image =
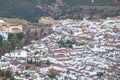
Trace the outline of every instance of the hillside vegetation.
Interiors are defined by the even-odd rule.
[[[116,16],[120,15],[120,8],[119,10],[120,4],[120,0],[94,0],[94,3],[89,0],[11,0],[0,0],[0,17],[10,17],[14,18],[16,17],[25,19],[30,20],[34,19],[38,17],[45,16],[50,16],[56,19],[67,18],[80,19],[84,16],[94,16],[103,17],[112,16]]]

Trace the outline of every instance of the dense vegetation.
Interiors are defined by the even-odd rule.
[[[1,35],[0,36],[0,57],[3,53],[7,52],[11,52],[10,51],[15,49],[18,48],[22,47],[24,45],[29,43],[24,43],[25,39],[26,40],[28,39],[26,38],[23,37],[25,36],[23,33],[19,33],[15,34],[10,33],[8,36],[8,41],[4,40],[3,39]],[[23,38],[24,38],[24,40],[23,42]],[[19,45],[20,44],[22,45]]]
[[[77,5],[100,5],[101,7],[101,5],[105,6],[110,5],[115,5],[115,4],[114,0],[95,0],[94,3],[91,3],[91,0],[63,0],[64,3],[65,1],[68,5],[72,6]]]
[[[93,13],[94,13],[93,15],[99,15],[103,17],[107,17],[106,13],[107,15],[108,13],[108,16],[113,16],[120,15],[120,11],[118,7],[118,9],[109,8],[109,10],[109,11],[106,8],[102,9],[105,10],[107,11],[105,13],[105,11],[101,14],[100,12],[99,14],[100,9],[98,9],[104,6],[115,6],[120,5],[120,0],[116,0],[118,1],[116,4],[115,0],[95,0],[93,4],[91,1],[92,0],[11,0],[13,1],[9,0],[0,0],[0,17],[16,17],[26,19],[31,21],[32,20],[38,17],[45,16],[50,16],[56,19],[67,18],[78,19],[82,19],[84,15],[91,15]],[[89,6],[100,6],[99,8],[97,7],[96,8],[92,10],[93,9],[89,10],[91,9],[88,10],[83,7],[82,9],[80,6],[88,6],[89,9]],[[114,9],[117,13],[117,14],[113,12]],[[110,11],[112,12],[108,12]],[[87,11],[84,11],[85,10]],[[95,9],[95,12],[94,11]]]
[[[42,11],[40,9],[36,8],[35,4],[36,6],[36,1],[34,0],[11,0],[13,1],[7,0],[0,0],[0,15],[4,17],[17,17],[27,19],[31,19],[40,15],[42,15]]]
[[[14,76],[12,76],[12,73],[8,70],[1,70],[0,68],[0,77],[4,77],[3,78],[2,80],[15,80]]]
[[[23,33],[19,33],[13,34],[14,33],[9,33],[8,36],[8,40],[6,41],[7,40],[3,40],[2,36],[0,34],[0,56],[6,52],[9,52],[15,49],[19,49],[23,46],[30,44],[31,36],[29,35],[27,35]],[[31,35],[33,35],[32,33]],[[29,33],[30,35],[30,32]]]
[[[50,4],[56,2],[56,0],[38,0],[43,4]]]
[[[57,76],[54,74],[48,74],[48,77],[52,80]]]
[[[31,29],[32,28],[26,27],[24,28],[24,32],[18,33],[9,33],[8,36],[8,40],[4,40],[2,36],[0,34],[0,56],[7,52],[10,52],[16,49],[21,49],[22,47],[27,45],[31,43],[31,40],[36,40],[41,39],[41,38],[46,36],[46,35],[51,33],[50,30],[50,28],[47,28],[49,27],[44,25],[44,27],[41,26],[40,28],[40,25],[39,25],[37,26],[36,27]],[[36,29],[35,30],[35,31],[32,30]],[[37,54],[37,53],[38,52],[34,53]],[[41,53],[44,54],[44,53],[45,52]]]
[[[65,2],[69,5],[71,6],[78,5],[90,5],[91,3],[91,1],[89,0],[62,0]]]

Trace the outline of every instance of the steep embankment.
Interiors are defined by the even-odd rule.
[[[9,33],[7,42],[6,40],[2,40],[1,35],[0,38],[0,56],[5,53],[8,52],[9,52],[17,48],[20,48],[18,49],[22,48],[22,47],[27,45],[31,43],[32,40],[38,40],[44,37],[49,34],[50,34],[51,27],[49,26],[51,25],[42,25],[35,23],[34,24],[29,22],[25,20],[14,19],[10,19],[4,18],[4,19],[7,23],[16,24],[22,24],[23,26],[23,32],[21,33]]]

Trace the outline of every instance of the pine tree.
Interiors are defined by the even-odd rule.
[[[14,80],[16,79],[12,76],[11,78],[10,76],[10,80]]]
[[[48,76],[51,80],[55,78],[57,76],[54,74],[48,74]]]
[[[3,38],[0,34],[0,46],[2,46]]]
[[[47,65],[50,65],[50,61],[48,59],[46,62]]]
[[[11,72],[7,70],[6,72],[5,70],[5,76],[7,77],[11,77]]]
[[[4,71],[0,69],[0,76],[4,76]]]

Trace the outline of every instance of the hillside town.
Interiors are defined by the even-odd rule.
[[[32,40],[30,45],[25,46],[21,49],[17,49],[13,51],[6,53],[2,56],[1,55],[0,64],[0,69],[3,70],[9,70],[12,74],[12,75],[15,79],[16,80],[51,80],[49,79],[58,80],[120,80],[120,17],[116,17],[112,18],[94,20],[90,20],[84,19],[81,21],[68,19],[66,20],[59,20],[56,22],[52,23],[52,33],[45,37],[40,40]],[[0,21],[1,24],[5,22],[1,21]]]

